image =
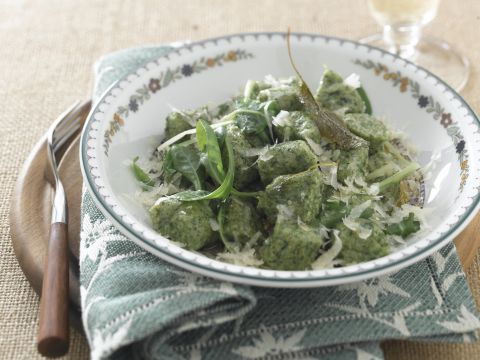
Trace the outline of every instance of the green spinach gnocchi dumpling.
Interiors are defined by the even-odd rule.
[[[371,235],[364,239],[359,237],[359,231],[354,231],[347,227],[344,223],[340,223],[337,227],[338,232],[343,245],[339,257],[345,264],[345,265],[358,263],[375,259],[389,254],[390,250],[388,240],[384,232],[374,222],[367,219],[359,218],[355,221],[363,228],[371,231]]]
[[[200,249],[208,243],[215,240],[218,234],[213,231],[210,221],[216,217],[206,201],[183,202],[173,197],[162,197],[149,210],[153,228],[163,235],[175,241],[185,244],[188,249],[195,250]]]
[[[255,237],[261,230],[260,217],[253,205],[249,202],[233,195],[225,204],[223,223],[223,233],[228,239],[228,241],[243,245],[247,243]]]
[[[258,208],[262,210],[271,222],[275,222],[279,211],[279,206],[282,206],[296,218],[299,217],[303,222],[308,223],[314,220],[319,213],[322,200],[323,187],[322,176],[317,168],[314,168],[303,172],[291,175],[283,175],[276,178],[272,183],[268,185],[263,193],[259,196]]]
[[[343,109],[346,113],[362,113],[366,111],[365,103],[356,90],[356,89],[346,84],[340,75],[330,70],[326,70],[322,78],[321,85],[315,96],[318,103],[323,107],[332,111]]]
[[[346,124],[350,131],[368,141],[374,143],[378,144],[385,141],[389,140],[389,132],[384,123],[372,116],[367,114],[348,114],[343,118]]]
[[[275,145],[267,149],[258,159],[258,168],[262,182],[266,185],[270,183],[272,180],[281,175],[292,174],[306,170],[315,165],[318,160],[307,144],[303,141],[297,140],[299,141],[291,141]]]
[[[314,260],[318,257],[320,249],[323,244],[323,240],[320,234],[314,229],[308,226],[298,224],[297,220],[281,220],[276,223],[273,233],[259,250],[259,254],[265,265],[272,269],[287,270],[303,270],[308,269]]]

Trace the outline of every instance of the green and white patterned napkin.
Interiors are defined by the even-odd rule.
[[[480,328],[480,320],[454,247],[450,244],[430,257],[395,274],[358,283],[333,287],[303,290],[268,289],[236,285],[207,278],[171,265],[146,252],[124,236],[98,210],[88,192],[84,191],[82,207],[80,274],[83,322],[90,346],[92,359],[321,359],[383,359],[379,341],[394,338],[412,338],[437,341],[466,342],[476,340],[475,330]],[[127,72],[138,65],[168,52],[170,47],[149,47],[121,51],[102,58],[97,62],[94,101],[112,83]]]

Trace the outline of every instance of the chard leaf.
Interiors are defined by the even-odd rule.
[[[207,170],[212,177],[217,183],[221,183],[225,176],[225,174],[222,161],[220,148],[218,142],[217,137],[213,129],[207,122],[200,118],[196,125],[196,135],[199,149],[205,152],[206,156],[204,159]]]
[[[202,187],[202,183],[198,173],[198,169],[200,165],[200,157],[198,153],[195,149],[190,146],[175,145],[169,150],[169,154],[168,156],[171,160],[171,164],[173,168],[180,173],[193,184],[196,190],[200,190]]]
[[[290,31],[288,31],[287,38],[287,45],[290,62],[300,81],[299,94],[299,99],[304,106],[304,110],[311,116],[323,136],[340,146],[343,149],[348,150],[365,146],[368,146],[368,142],[354,135],[345,125],[339,115],[333,112],[325,110],[320,108],[313,95],[297,68],[293,60],[290,42]]]
[[[140,182],[145,185],[150,186],[154,186],[155,184],[154,180],[152,180],[148,174],[136,163],[138,161],[139,157],[138,156],[133,159],[132,164],[132,168],[135,178]]]
[[[417,232],[420,228],[420,222],[417,220],[415,220],[414,214],[411,212],[406,216],[398,223],[392,224],[387,227],[386,232],[391,235],[397,235],[403,238],[407,237],[411,234]]]
[[[174,197],[182,201],[197,201],[202,200],[223,199],[227,198],[231,192],[233,188],[234,172],[235,168],[233,148],[230,140],[227,135],[225,140],[228,156],[228,169],[226,174],[223,180],[218,188],[211,192],[203,190],[194,190],[196,191],[189,190],[172,195]]]

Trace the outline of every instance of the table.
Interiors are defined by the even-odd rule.
[[[51,122],[62,110],[76,99],[89,97],[93,82],[92,67],[96,59],[105,53],[128,47],[189,39],[194,40],[230,33],[246,31],[285,31],[289,25],[293,31],[314,32],[355,39],[378,31],[377,25],[369,16],[365,2],[360,0],[247,0],[133,1],[86,1],[60,0],[44,1],[18,0],[2,0],[0,6],[0,96],[2,107],[0,117],[0,255],[0,359],[36,359],[35,339],[38,322],[38,298],[29,285],[17,264],[10,242],[8,219],[9,204],[15,180],[21,166],[32,146],[46,130]],[[425,31],[452,43],[473,62],[472,77],[462,93],[474,109],[480,109],[480,88],[475,84],[480,78],[475,62],[480,56],[476,30],[480,24],[480,2],[476,0],[444,0],[441,4],[438,16]],[[480,344],[453,345],[445,344],[407,344],[398,341],[386,344],[387,359],[467,359],[480,358]],[[88,359],[88,348],[85,340],[77,333],[73,331],[69,359]],[[480,293],[480,257],[478,253],[475,263],[468,270],[471,287],[479,305]]]

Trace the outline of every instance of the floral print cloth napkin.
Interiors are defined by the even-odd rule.
[[[243,286],[215,280],[175,267],[148,253],[121,234],[98,209],[88,191],[84,191],[82,205],[80,272],[83,323],[90,346],[92,359],[360,359],[383,359],[379,343],[382,339],[401,338],[413,338],[434,341],[448,341],[465,342],[476,340],[476,329],[480,328],[480,320],[454,248],[451,244],[424,260],[392,275],[347,285],[313,289],[272,289]],[[148,47],[124,50],[107,56],[97,61],[94,100],[111,84],[127,72],[144,62],[158,57],[168,52],[171,47]]]

